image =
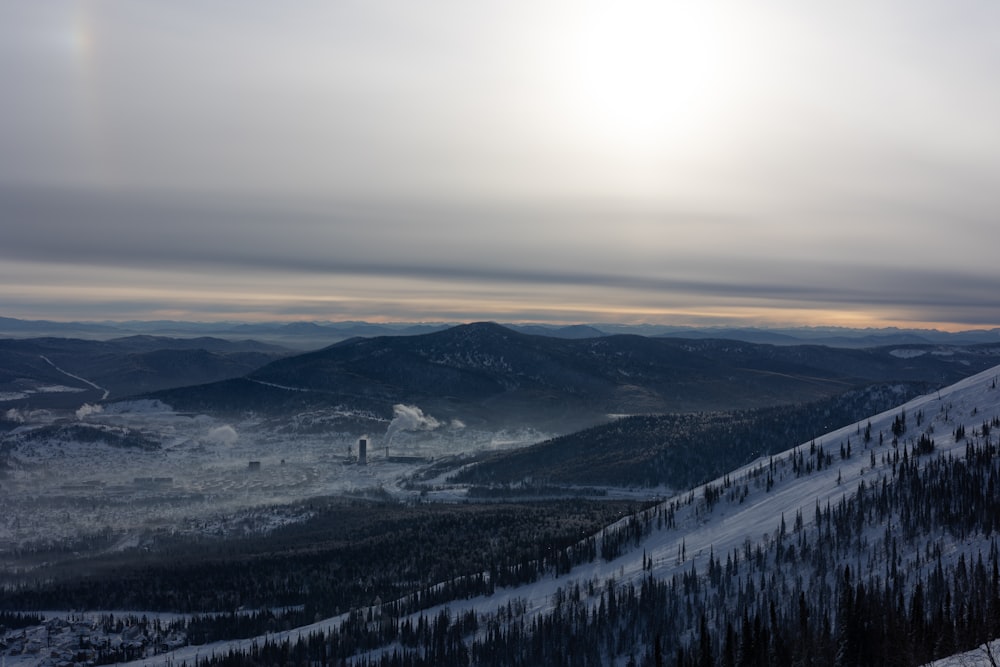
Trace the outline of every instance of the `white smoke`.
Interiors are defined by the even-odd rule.
[[[440,427],[441,423],[430,415],[426,415],[419,407],[402,404],[393,405],[394,416],[387,430],[385,438],[386,443],[390,442],[394,434],[398,431],[427,431],[434,430]]]
[[[103,411],[103,406],[86,403],[76,410],[76,417],[78,420],[82,420],[89,416],[102,413]]]
[[[239,436],[234,428],[229,425],[223,425],[210,429],[204,439],[206,443],[224,446],[233,446],[237,441]]]

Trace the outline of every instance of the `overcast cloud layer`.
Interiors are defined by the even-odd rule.
[[[0,316],[54,319],[475,319],[691,323],[1000,326],[1000,220],[1000,39],[1000,5],[989,0],[804,3],[776,0],[752,4],[732,2],[300,2],[13,2],[0,3]]]

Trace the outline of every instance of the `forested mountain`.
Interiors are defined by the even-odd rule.
[[[536,486],[550,489],[556,486],[665,486],[672,489],[686,489],[724,473],[761,456],[782,452],[818,433],[824,433],[899,404],[929,389],[925,384],[875,385],[805,404],[727,411],[678,414],[625,416],[614,421],[523,448],[495,453],[486,460],[464,467],[453,476],[454,481],[489,487],[481,492],[492,496],[531,493]]]
[[[306,408],[335,407],[347,411],[365,411],[391,419],[393,404],[415,404],[441,421],[455,419],[467,424],[492,428],[529,425],[548,432],[564,433],[606,421],[609,415],[707,411],[780,405],[820,399],[875,382],[931,382],[940,386],[995,363],[994,347],[949,348],[946,354],[931,354],[932,345],[920,353],[897,354],[893,349],[850,350],[808,346],[781,347],[732,341],[660,339],[631,335],[568,339],[523,334],[493,323],[475,323],[423,335],[351,339],[317,351],[278,360],[238,380],[159,393],[153,396],[183,411],[285,413]]]
[[[950,390],[918,398],[898,408],[753,463],[659,505],[628,516],[558,557],[544,560],[533,584],[487,590],[492,595],[438,605],[419,612],[393,602],[353,613],[284,640],[281,636],[215,657],[210,664],[293,663],[308,660],[344,661],[354,665],[794,665],[918,665],[1000,636],[1000,493],[1000,392],[997,388],[997,370],[963,381]]]
[[[131,395],[179,386],[199,384],[241,376],[288,353],[284,348],[248,340],[236,342],[207,337],[180,339],[151,336],[130,336],[103,341],[64,338],[0,339],[0,396],[5,406],[60,407],[74,408],[86,402],[120,399]]]
[[[253,546],[220,546],[213,556],[171,565],[169,552],[149,557],[143,570],[119,562],[113,575],[96,570],[76,580],[64,574],[48,585],[43,578],[4,596],[13,609],[91,606],[93,597],[112,600],[115,607],[204,610],[248,604],[256,613],[186,616],[170,625],[170,641],[135,644],[109,642],[87,650],[97,661],[118,661],[189,642],[146,664],[194,664],[505,665],[918,665],[1000,636],[1000,390],[1000,366],[753,462],[676,496],[651,505],[617,506],[618,521],[600,522],[612,505],[572,502],[404,512],[385,508],[397,528],[361,521],[314,523],[315,532],[268,542],[270,552]],[[149,637],[167,637],[166,630],[145,625]],[[334,557],[339,534],[348,550]],[[174,590],[174,599],[156,597]],[[543,529],[532,537],[533,522]]]

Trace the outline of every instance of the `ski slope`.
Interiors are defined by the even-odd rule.
[[[726,553],[768,543],[784,521],[790,526],[796,513],[800,511],[806,528],[812,524],[815,506],[833,505],[857,490],[860,481],[876,482],[891,464],[883,462],[883,456],[892,451],[892,422],[905,411],[910,426],[899,442],[899,449],[912,448],[921,433],[930,433],[935,443],[935,453],[920,460],[931,460],[934,456],[963,455],[965,444],[952,435],[960,425],[971,433],[1000,412],[1000,366],[970,377],[939,391],[912,400],[904,405],[815,438],[815,445],[837,455],[831,466],[796,477],[790,462],[792,453],[812,445],[810,441],[779,455],[758,459],[721,478],[663,502],[661,509],[670,509],[675,524],[655,527],[635,546],[630,546],[618,557],[608,562],[600,558],[576,567],[563,576],[548,575],[529,585],[499,589],[492,595],[456,601],[420,612],[431,617],[446,608],[454,617],[470,609],[486,617],[512,604],[526,621],[553,609],[560,591],[578,585],[585,590],[590,582],[600,591],[612,580],[615,586],[638,584],[645,575],[665,579],[693,569],[701,573],[711,554],[724,557]],[[251,639],[184,648],[131,664],[151,667],[189,662],[208,655],[248,649],[253,644],[308,636],[311,632],[335,630],[346,616],[338,616],[286,632]],[[707,487],[722,488],[727,480],[730,489],[745,489],[739,503],[724,497],[712,506],[704,501]],[[601,531],[599,540],[622,528],[631,518],[625,518]],[[854,455],[841,460],[840,447],[850,441]],[[873,440],[866,445],[861,436],[869,422]],[[972,658],[955,658],[958,662],[939,661],[940,667],[952,667]],[[396,647],[389,645],[367,655],[373,658]],[[774,479],[770,489],[765,481],[769,475]],[[922,424],[916,428],[917,415],[922,415]],[[871,462],[871,451],[876,452],[874,467]]]

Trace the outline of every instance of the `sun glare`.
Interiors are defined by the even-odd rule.
[[[744,83],[738,71],[737,44],[722,15],[696,3],[587,3],[568,34],[561,79],[575,121],[590,138],[621,150],[637,152],[685,149],[708,140],[706,133],[719,114],[724,113],[736,88]]]

